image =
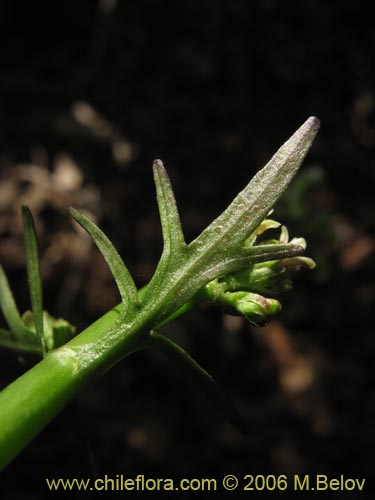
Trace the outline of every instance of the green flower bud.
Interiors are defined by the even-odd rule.
[[[287,267],[283,266],[282,261],[271,261],[252,265],[245,269],[222,278],[221,283],[226,285],[226,291],[232,291],[245,290],[251,292],[269,295],[276,295],[288,291],[292,288],[292,282]]]
[[[252,264],[242,270],[228,274],[209,283],[201,290],[199,298],[207,299],[225,306],[230,307],[232,311],[243,315],[253,324],[259,326],[266,325],[270,318],[281,310],[280,302],[274,298],[269,298],[290,290],[292,286],[291,275],[302,267],[310,269],[315,268],[315,263],[311,258],[300,256],[293,256],[280,259]],[[270,229],[280,228],[280,223],[270,219],[265,219],[250,236],[245,243],[245,247],[256,246],[258,236]],[[286,226],[281,226],[279,238],[260,241],[262,245],[275,244],[289,244],[289,234]],[[306,248],[306,242],[304,238],[298,237],[291,240],[291,244]]]
[[[271,316],[279,313],[281,309],[281,304],[275,299],[267,298],[258,294],[243,292],[236,292],[229,294],[228,301],[234,308],[236,311],[245,316],[250,323],[256,326],[265,326],[269,321]]]

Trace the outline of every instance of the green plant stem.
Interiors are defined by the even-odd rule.
[[[10,463],[17,455],[84,387],[89,382],[98,378],[121,359],[137,351],[149,346],[148,341],[149,326],[152,321],[153,313],[140,310],[134,321],[124,327],[121,323],[122,304],[118,304],[67,344],[46,354],[45,358],[0,392],[0,470]],[[168,319],[170,321],[186,311],[194,302],[182,307]]]
[[[72,341],[60,348],[48,353],[44,359],[0,392],[0,471],[4,468],[68,403],[82,388],[90,380],[96,378],[109,368],[119,357],[118,340],[110,351],[103,354],[103,350],[108,348],[104,339],[119,337],[119,332],[114,329],[117,320],[120,316],[120,307],[117,306],[91,325]],[[124,357],[143,346],[138,337],[142,334],[139,324],[135,323],[125,336],[121,335],[121,357]],[[133,336],[137,332],[137,341]]]

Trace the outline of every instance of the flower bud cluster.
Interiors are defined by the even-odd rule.
[[[243,315],[255,326],[265,326],[273,316],[281,311],[281,304],[275,297],[292,289],[292,274],[303,267],[310,269],[315,268],[315,263],[312,259],[302,256],[295,256],[253,264],[243,269],[216,279],[207,284],[201,291],[201,297],[228,307],[231,312]],[[247,248],[259,244],[259,237],[266,231],[280,227],[280,223],[270,219],[265,219],[245,242]],[[302,238],[293,238],[290,242],[288,231],[285,226],[281,226],[279,238],[260,242],[262,245],[269,244],[288,244],[297,245],[306,248],[306,241]]]

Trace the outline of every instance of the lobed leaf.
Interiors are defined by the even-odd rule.
[[[157,320],[161,322],[188,301],[208,282],[228,272],[232,272],[252,263],[283,257],[290,257],[301,254],[303,250],[298,246],[290,245],[282,247],[275,247],[269,244],[250,248],[246,247],[246,240],[266,217],[297,171],[319,129],[319,120],[311,116],[279,150],[270,161],[250,182],[221,215],[215,220],[192,242],[182,251],[175,251],[172,264],[165,269],[159,267],[147,288],[147,300],[151,306],[157,300],[153,297],[164,297],[164,302]]]

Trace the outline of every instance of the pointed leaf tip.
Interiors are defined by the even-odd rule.
[[[280,155],[280,153],[285,153],[289,155],[291,161],[294,157],[300,164],[310,147],[317,134],[320,127],[320,120],[314,116],[311,116],[304,122],[290,138],[284,144],[275,155]]]
[[[222,214],[209,226],[190,244],[190,248],[211,248],[213,253],[220,253],[221,249],[233,248],[247,238],[261,223],[278,200],[298,170],[313,142],[318,131],[320,122],[317,118],[312,116],[305,121],[298,129],[279,149],[272,157],[265,167],[258,171],[245,188],[237,196]]]
[[[313,126],[318,129],[319,129],[321,121],[320,123],[320,119],[315,116],[310,116],[306,121],[306,123],[308,123],[312,126]]]
[[[158,170],[164,172],[165,172],[165,168],[163,163],[162,160],[158,159],[155,159],[153,163],[153,168],[154,170]]]
[[[164,166],[162,160],[160,159],[155,159],[154,161],[154,165],[155,164],[158,166],[162,166],[162,167]]]
[[[164,259],[167,252],[168,256],[168,260],[170,254],[179,250],[184,243],[184,239],[182,231],[180,219],[175,198],[173,191],[172,185],[167,172],[161,160],[157,159],[153,162],[154,179],[155,183],[160,216],[164,242]]]
[[[299,130],[303,131],[303,133],[309,136],[311,142],[313,141],[319,130],[321,121],[317,117],[313,116],[310,116],[302,125]]]
[[[320,121],[316,116],[311,116],[304,122],[284,145],[284,148],[287,144],[289,147],[289,153],[291,153],[294,148],[294,156],[297,158],[301,158],[301,162],[304,157],[311,146],[319,130],[320,126]]]

